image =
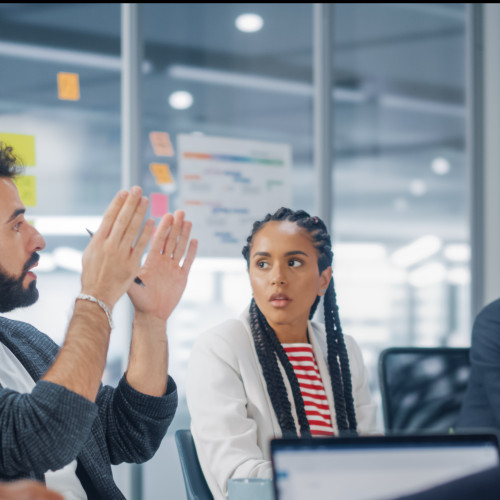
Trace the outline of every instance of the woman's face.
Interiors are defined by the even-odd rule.
[[[249,275],[255,301],[270,325],[278,333],[285,328],[296,329],[304,335],[311,306],[318,295],[323,295],[331,278],[331,267],[326,268],[320,275],[318,267],[318,254],[307,231],[299,227],[296,223],[288,221],[269,221],[254,235],[250,250],[249,265]]]

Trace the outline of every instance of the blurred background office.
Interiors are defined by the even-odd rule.
[[[329,220],[334,243],[334,273],[343,328],[360,343],[371,378],[374,397],[378,399],[376,366],[379,351],[392,345],[469,346],[471,319],[486,302],[500,296],[500,217],[498,151],[500,69],[498,60],[500,7],[494,4],[48,4],[0,3],[0,139],[17,145],[28,168],[21,187],[32,221],[48,241],[38,268],[40,299],[35,306],[8,315],[31,323],[61,343],[79,285],[82,252],[89,240],[85,228],[95,229],[111,197],[120,188],[138,182],[154,200],[151,215],[184,207],[180,135],[189,145],[213,136],[230,141],[249,141],[265,150],[269,144],[288,148],[287,196],[277,198]],[[154,500],[168,489],[168,498],[184,498],[184,488],[172,434],[177,429],[190,427],[183,389],[186,365],[194,339],[204,330],[226,318],[239,314],[251,298],[244,261],[233,251],[219,252],[206,248],[196,260],[184,298],[169,323],[170,371],[178,383],[180,400],[177,416],[157,456],[143,467],[116,466],[117,481],[128,498]],[[118,304],[105,379],[114,385],[126,363],[130,312],[125,299]],[[256,197],[253,210],[266,205]]]

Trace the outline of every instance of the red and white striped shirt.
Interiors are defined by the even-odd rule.
[[[304,400],[306,415],[310,426],[311,434],[319,436],[330,436],[334,435],[329,406],[324,387],[311,345],[303,343],[282,344],[282,345],[293,367],[300,386],[302,396]]]

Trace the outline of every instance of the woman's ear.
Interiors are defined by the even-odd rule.
[[[329,284],[332,277],[332,267],[329,265],[326,269],[321,272],[320,277],[320,285],[318,295],[322,296],[325,294]]]

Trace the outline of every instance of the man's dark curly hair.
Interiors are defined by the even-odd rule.
[[[13,152],[13,148],[9,146],[2,142],[0,142],[0,178],[13,178],[21,173],[22,167],[19,160]]]

